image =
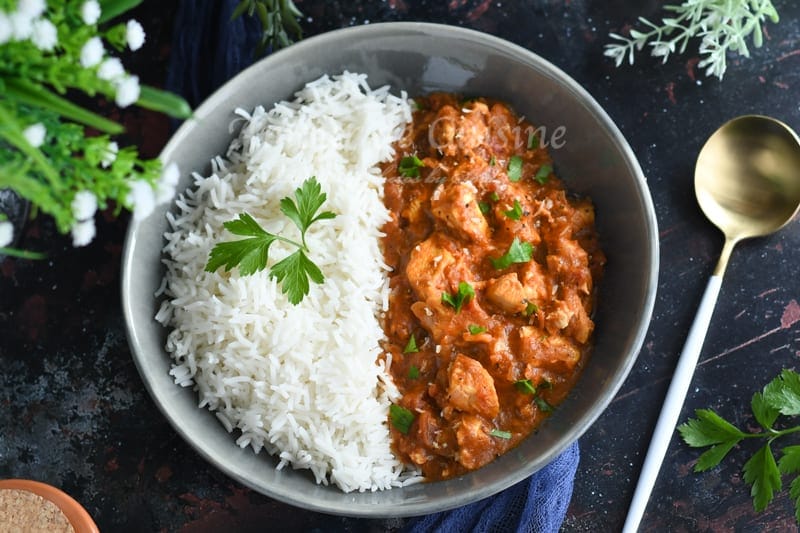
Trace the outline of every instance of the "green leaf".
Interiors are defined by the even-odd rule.
[[[189,119],[192,115],[192,111],[190,105],[182,97],[175,94],[148,86],[142,85],[140,89],[140,95],[137,101],[138,106],[165,114],[172,117],[182,119]]]
[[[782,485],[780,473],[771,450],[768,442],[754,454],[745,464],[743,468],[745,481],[751,486],[751,495],[753,499],[754,509],[759,512],[764,510],[773,498],[775,490],[780,490]]]
[[[532,383],[530,379],[521,379],[523,380],[518,380],[514,382],[514,384],[517,390],[523,393],[532,395],[536,393],[536,387]]]
[[[510,181],[514,182],[518,182],[522,176],[522,172],[523,160],[520,156],[514,155],[509,160],[507,170],[508,177]]]
[[[416,417],[413,412],[401,406],[395,404],[391,404],[389,410],[390,419],[393,426],[399,431],[404,434],[408,434],[410,427]]]
[[[507,440],[511,439],[512,435],[512,433],[507,431],[500,430],[495,428],[490,431],[489,434],[491,436],[504,439]]]
[[[795,519],[797,523],[800,523],[800,476],[793,479],[790,485],[790,497],[794,503],[795,511]]]
[[[330,211],[326,211],[317,215],[316,213],[325,201],[327,197],[326,193],[322,192],[321,187],[314,176],[304,181],[303,184],[294,191],[296,203],[289,197],[283,198],[280,202],[280,208],[283,213],[294,222],[304,236],[309,226],[318,220],[334,218],[336,215]]]
[[[420,175],[420,168],[424,167],[424,163],[415,155],[402,157],[398,167],[398,171],[402,176],[407,177],[418,178]]]
[[[552,173],[552,167],[549,165],[542,165],[537,171],[534,177],[537,182],[542,185],[547,184],[549,177]]]
[[[789,370],[783,370],[779,376],[765,386],[763,393],[765,401],[783,415],[792,416],[800,415],[800,375],[793,371]]]
[[[411,379],[417,379],[419,376],[419,370],[416,366],[412,365],[409,367],[408,374],[408,378]]]
[[[218,243],[212,249],[205,270],[209,272],[214,272],[223,265],[227,271],[238,266],[241,275],[246,276],[262,270],[267,266],[269,246],[275,241],[275,236],[268,235],[260,237],[253,237],[236,241]]]
[[[445,303],[451,306],[455,309],[456,314],[460,312],[462,306],[475,296],[474,288],[468,283],[463,281],[459,283],[457,294],[450,294],[443,291],[441,298],[442,303]]]
[[[772,406],[765,398],[762,393],[755,393],[752,398],[751,403],[751,409],[756,419],[761,426],[766,429],[771,429],[773,425],[780,413],[780,411]]]
[[[700,447],[740,440],[747,435],[712,411],[708,409],[699,409],[694,412],[698,419],[691,419],[677,428],[685,442],[692,447]]]
[[[532,244],[522,241],[520,241],[518,237],[515,237],[506,253],[502,256],[498,258],[489,258],[494,268],[499,270],[506,268],[515,263],[524,263],[531,260],[534,248]]]
[[[419,351],[414,334],[412,333],[402,353],[415,353]]]
[[[539,397],[535,397],[534,401],[541,411],[546,412],[550,412],[554,410],[553,406],[543,398]]]
[[[705,471],[718,465],[727,454],[739,441],[737,440],[733,440],[714,445],[699,456],[694,468],[695,473]]]
[[[530,150],[536,149],[540,147],[540,142],[539,138],[535,132],[536,131],[530,131],[528,136],[527,145],[527,149]]]
[[[309,279],[320,285],[325,279],[321,271],[305,254],[301,248],[294,252],[271,267],[270,272],[270,277],[274,277],[282,286],[282,293],[286,294],[290,303],[297,305],[310,291]]]
[[[786,447],[781,450],[782,454],[778,464],[779,469],[782,474],[792,474],[800,472],[800,445],[795,445]]]
[[[101,10],[101,15],[96,23],[100,25],[128,11],[141,4],[142,0],[100,0]]]
[[[236,235],[245,236],[258,236],[269,235],[255,220],[253,217],[246,212],[244,212],[239,215],[239,219],[236,219],[223,223],[223,226],[230,232]]]
[[[470,324],[468,327],[469,334],[476,335],[486,332],[488,330],[484,327],[480,326],[476,324]]]
[[[523,214],[523,211],[521,205],[518,200],[514,199],[513,208],[507,211],[504,211],[504,214],[509,218],[513,220],[520,220]]]

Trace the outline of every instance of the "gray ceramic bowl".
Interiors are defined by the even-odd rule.
[[[594,99],[574,81],[551,64],[527,50],[488,35],[454,27],[417,23],[390,23],[343,29],[302,41],[253,65],[211,96],[177,132],[162,152],[163,160],[178,163],[183,175],[179,188],[189,186],[191,170],[208,175],[210,157],[224,152],[233,136],[227,132],[234,107],[249,109],[291,97],[303,84],[326,73],[333,74],[346,70],[367,73],[371,87],[388,84],[413,96],[438,89],[502,99],[552,134],[561,126],[560,148],[551,152],[558,172],[572,190],[592,197],[596,205],[597,223],[608,261],[596,315],[596,348],[575,390],[538,432],[513,450],[482,469],[460,478],[371,493],[343,493],[336,488],[317,486],[304,471],[277,470],[271,457],[238,447],[212,414],[198,407],[194,392],[174,385],[168,373],[171,361],[164,349],[166,331],[153,318],[159,306],[154,294],[165,272],[160,262],[167,205],[129,228],[124,252],[122,281],[123,303],[132,353],[143,380],[158,407],[174,427],[204,458],[234,479],[265,495],[303,508],[335,514],[376,517],[417,515],[449,509],[487,497],[524,479],[548,463],[589,428],[613,398],[634,363],[649,325],[657,284],[658,256],[657,224],[648,189],[637,160],[620,132]]]

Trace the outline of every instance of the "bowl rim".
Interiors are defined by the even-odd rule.
[[[151,398],[176,432],[205,460],[232,479],[256,491],[285,503],[313,511],[339,515],[370,518],[413,516],[455,508],[493,495],[527,478],[548,464],[588,430],[606,409],[621,387],[637,360],[646,336],[654,307],[658,285],[659,255],[657,219],[647,182],[637,158],[624,136],[607,113],[587,90],[557,66],[530,50],[506,40],[477,30],[430,22],[383,22],[338,29],[312,36],[259,60],[237,74],[207,97],[194,111],[193,117],[183,122],[170,138],[159,155],[160,160],[168,161],[175,150],[206,114],[226,101],[226,87],[233,79],[251,77],[255,71],[266,68],[293,54],[301,55],[347,36],[351,38],[374,38],[388,34],[419,33],[444,39],[465,40],[510,54],[555,80],[574,95],[609,134],[638,185],[636,192],[646,218],[649,268],[646,272],[645,291],[640,322],[630,344],[630,349],[624,361],[608,379],[614,382],[598,400],[594,408],[579,419],[577,423],[561,436],[547,454],[542,455],[532,466],[481,488],[469,488],[469,498],[450,496],[446,501],[405,503],[401,506],[348,505],[346,509],[302,500],[294,492],[278,487],[257,486],[219,461],[191,439],[185,429],[170,411],[150,380],[137,354],[141,350],[133,326],[133,309],[127,292],[133,290],[130,279],[137,222],[132,220],[127,230],[122,255],[121,291],[128,341],[136,367]]]
[[[75,499],[55,486],[35,480],[11,478],[0,480],[0,490],[18,490],[33,493],[55,504],[64,515],[76,533],[99,533],[99,529],[86,509]]]

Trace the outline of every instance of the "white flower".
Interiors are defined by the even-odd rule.
[[[156,185],[156,203],[163,203],[172,199],[174,195],[176,186],[180,177],[180,173],[177,164],[173,162],[163,169],[162,175]]]
[[[53,23],[46,19],[38,19],[33,22],[32,38],[31,38],[35,46],[41,50],[46,51],[52,51],[58,41],[57,29]]]
[[[0,223],[0,248],[5,247],[11,244],[13,239],[13,226],[10,222],[6,220],[2,220]]]
[[[102,160],[101,160],[100,164],[102,168],[107,168],[111,166],[116,159],[119,148],[116,142],[113,141],[108,144],[107,149]]]
[[[18,7],[18,12],[30,19],[38,18],[46,9],[46,4],[45,0],[19,0]]]
[[[95,194],[88,190],[82,190],[76,194],[71,203],[71,209],[76,220],[83,221],[92,218],[97,210],[98,204]]]
[[[81,49],[80,58],[81,65],[85,68],[91,68],[101,63],[105,52],[101,39],[96,36],[88,40]]]
[[[94,219],[91,218],[87,220],[77,222],[71,227],[71,232],[73,239],[73,246],[78,247],[84,246],[90,243],[96,235],[96,229]]]
[[[11,20],[8,15],[4,12],[0,10],[0,45],[4,44],[10,40],[12,36],[13,32],[13,28]]]
[[[32,18],[18,11],[11,14],[9,18],[12,28],[12,34],[15,40],[24,40],[29,38],[33,32]]]
[[[102,62],[98,70],[97,74],[100,79],[108,81],[112,81],[124,75],[125,71],[121,62],[118,58],[111,57]]]
[[[134,19],[132,19],[127,22],[126,29],[126,40],[130,49],[133,51],[137,50],[142,47],[145,41],[145,33],[140,23]]]
[[[37,148],[41,146],[44,142],[46,134],[46,127],[41,123],[37,123],[27,127],[23,132],[23,135],[27,141],[32,147]]]
[[[134,220],[141,220],[147,217],[153,210],[155,206],[155,198],[153,189],[146,181],[134,181],[130,186],[129,192],[126,198],[126,204],[133,209],[133,216]]]
[[[81,9],[81,17],[85,24],[89,25],[93,25],[98,21],[101,14],[101,8],[99,4],[96,0],[87,0],[82,4]]]
[[[121,79],[117,80],[116,94],[116,98],[115,98],[117,105],[124,108],[136,102],[139,98],[140,92],[139,80],[137,76],[128,76]]]

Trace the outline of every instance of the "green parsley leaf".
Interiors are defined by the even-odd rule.
[[[532,383],[530,379],[521,379],[523,380],[518,380],[514,382],[515,387],[521,392],[525,394],[530,394],[532,395],[536,393],[536,387]]]
[[[280,206],[281,212],[297,226],[301,234],[301,243],[267,232],[246,212],[240,214],[238,219],[226,222],[222,225],[232,234],[247,237],[241,240],[217,243],[211,250],[205,270],[212,273],[222,266],[228,271],[237,266],[242,276],[253,274],[266,268],[269,258],[268,254],[270,245],[277,240],[295,246],[297,250],[272,266],[270,270],[270,277],[278,280],[282,285],[282,290],[292,304],[297,304],[308,294],[310,286],[309,280],[319,284],[324,281],[324,276],[319,267],[308,258],[309,251],[305,239],[306,232],[311,224],[320,220],[335,218],[335,213],[328,211],[317,213],[328,196],[323,191],[313,175],[294,191],[294,200],[288,197],[281,199]]]
[[[490,436],[501,438],[506,440],[511,439],[512,435],[512,433],[510,432],[497,429],[492,429],[489,433]]]
[[[415,353],[419,351],[414,334],[412,333],[402,353]]]
[[[495,166],[497,161],[495,156],[493,154],[490,159],[489,164],[491,166]]]
[[[537,305],[531,302],[527,302],[526,307],[523,313],[525,315],[524,316],[528,317],[539,311],[539,309]]]
[[[800,475],[791,481],[790,488],[790,497],[794,503],[795,509],[795,519],[797,523],[800,523]]]
[[[468,327],[468,330],[470,334],[475,335],[483,333],[487,331],[487,329],[478,325],[474,324],[470,324]]]
[[[499,200],[499,196],[497,192],[493,191],[494,192],[491,192],[489,197],[490,197],[491,200],[496,202]]]
[[[419,376],[419,370],[415,365],[411,365],[409,368],[408,373],[408,378],[411,379],[417,379]]]
[[[539,409],[544,412],[550,412],[554,410],[554,407],[550,404],[544,399],[540,397],[536,397],[534,400]]]
[[[772,500],[776,490],[780,490],[782,485],[780,474],[775,459],[768,442],[751,457],[745,464],[743,468],[745,481],[751,486],[751,494],[753,498],[754,508],[757,511],[763,511]]]
[[[518,200],[515,199],[513,205],[513,209],[503,212],[507,217],[513,220],[520,220],[523,214],[523,211],[521,205]]]
[[[751,399],[751,409],[758,423],[765,429],[771,429],[774,423],[780,414],[780,410],[772,406],[763,393],[756,392]]]
[[[542,185],[547,184],[549,177],[552,173],[552,167],[549,165],[542,165],[537,171],[534,177],[537,182]]]
[[[443,292],[441,298],[442,303],[448,304],[454,308],[457,314],[459,313],[463,305],[476,295],[473,288],[469,283],[461,281],[459,284],[457,293],[453,295],[449,293]]]
[[[800,473],[800,445],[792,445],[794,446],[789,446],[782,449],[782,455],[778,463],[779,470],[783,474],[789,474]]]
[[[410,427],[416,417],[413,412],[401,406],[395,404],[391,404],[389,410],[390,419],[393,426],[399,431],[404,434],[408,434]]]
[[[746,436],[743,432],[711,410],[707,409],[699,409],[694,412],[697,418],[688,421],[677,428],[684,440],[689,446],[696,447],[702,447],[727,442],[733,440],[737,441]]]
[[[424,167],[424,163],[415,155],[402,157],[398,167],[398,171],[402,176],[407,177],[418,178],[420,175],[420,168]]]
[[[523,159],[517,155],[513,155],[509,160],[507,170],[508,178],[513,182],[517,182],[522,178],[522,173]]]
[[[765,387],[764,394],[764,398],[770,405],[779,410],[782,415],[793,416],[800,415],[800,374],[789,370],[783,370],[778,378],[776,378]]]
[[[531,260],[534,248],[531,244],[523,241],[520,241],[518,237],[515,237],[506,253],[502,256],[498,258],[489,258],[494,268],[500,270],[508,267],[514,263],[524,263]]]
[[[483,215],[488,214],[491,210],[491,206],[488,202],[479,201],[478,204],[479,209]]]
[[[527,145],[527,150],[531,150],[539,148],[540,144],[539,138],[534,131],[530,131],[528,136]]]

